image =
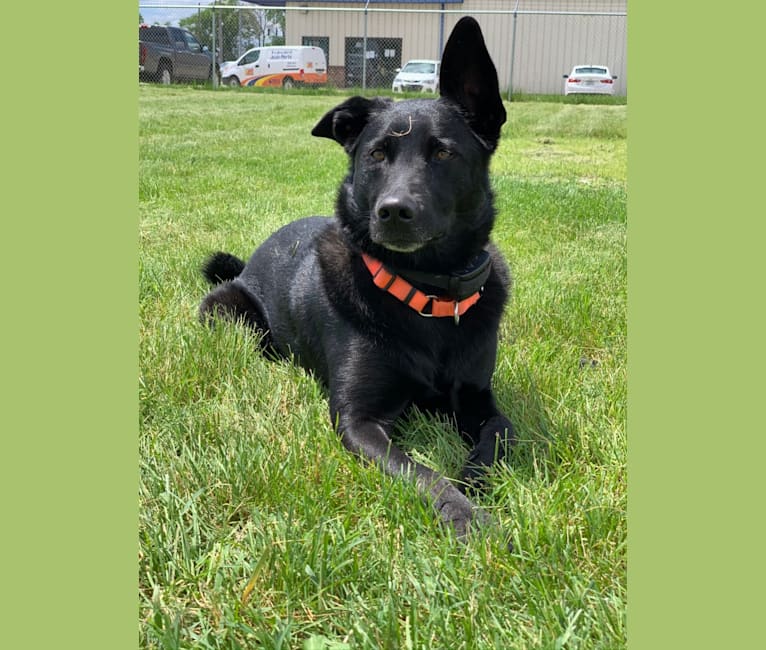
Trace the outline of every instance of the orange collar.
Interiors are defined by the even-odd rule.
[[[373,282],[376,286],[392,295],[424,317],[453,317],[456,325],[463,314],[478,301],[481,296],[481,289],[461,300],[428,295],[418,289],[402,277],[388,270],[382,262],[363,253],[362,258],[372,277]]]

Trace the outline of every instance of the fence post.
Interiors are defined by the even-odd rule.
[[[515,54],[516,32],[519,0],[517,0],[514,8],[512,26],[511,60],[510,63],[508,90],[508,102],[512,101],[513,73],[515,58]]]
[[[439,37],[438,50],[435,58],[440,61],[444,46],[445,18],[445,11],[446,7],[443,1],[440,6],[441,6],[441,10],[439,18]]]
[[[216,47],[216,22],[215,18],[216,14],[215,9],[215,3],[211,11],[212,17],[212,60],[213,64],[211,73],[212,77],[211,82],[214,89],[218,87],[217,79],[216,66],[218,62],[218,57]]]
[[[364,28],[363,41],[362,64],[362,89],[366,91],[366,80],[367,58],[367,48],[368,26],[368,10],[369,0],[366,0],[364,12]]]

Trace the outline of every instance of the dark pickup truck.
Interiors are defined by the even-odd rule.
[[[206,81],[211,80],[213,57],[207,46],[202,46],[198,40],[187,30],[175,27],[139,25],[139,79],[153,81],[165,84],[169,84],[176,80],[185,80]]]

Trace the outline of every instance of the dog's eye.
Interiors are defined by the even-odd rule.
[[[445,161],[450,159],[454,157],[454,155],[451,151],[447,149],[442,148],[435,151],[434,158],[438,161]]]
[[[386,156],[385,152],[382,149],[378,148],[370,152],[371,157],[377,162],[381,162],[385,160]]]

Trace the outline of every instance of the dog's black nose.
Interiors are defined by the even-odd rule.
[[[405,221],[410,221],[415,217],[416,209],[414,202],[400,197],[391,197],[383,200],[379,203],[376,211],[378,218],[382,221],[392,220]]]

